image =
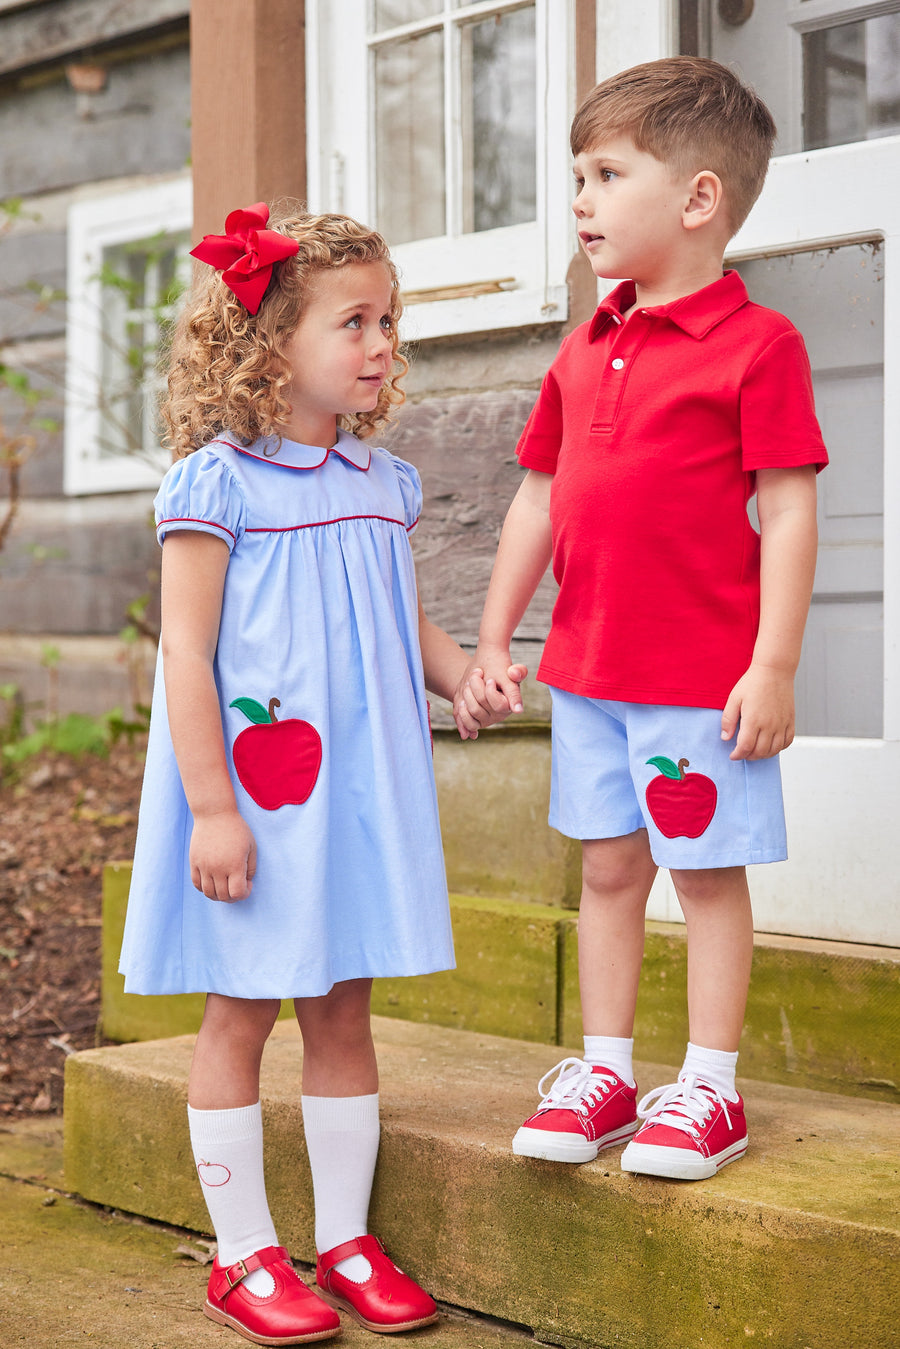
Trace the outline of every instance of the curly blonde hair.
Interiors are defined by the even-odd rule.
[[[390,327],[393,355],[391,370],[372,411],[337,418],[340,427],[364,439],[383,427],[406,397],[398,385],[409,366],[401,352],[398,327],[402,308],[397,273],[383,236],[348,217],[336,214],[313,215],[303,211],[297,203],[287,202],[274,207],[267,226],[297,241],[299,253],[274,265],[272,277],[257,314],[252,316],[225,284],[219,271],[212,270],[200,281],[175,327],[169,351],[168,395],[161,406],[166,442],[182,458],[228,430],[248,444],[265,435],[277,435],[291,413],[283,392],[293,376],[284,348],[302,320],[312,278],[320,271],[356,263],[383,262],[391,280]]]

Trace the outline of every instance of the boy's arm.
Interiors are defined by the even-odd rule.
[[[799,660],[814,578],[817,543],[815,465],[757,471],[757,500],[761,539],[760,622],[751,665],[732,690],[722,715],[722,738],[729,741],[739,729],[731,760],[757,760],[773,756],[789,745],[794,737],[794,678]]]
[[[552,546],[549,506],[553,475],[529,470],[511,504],[502,530],[480,626],[477,649],[459,681],[453,701],[459,733],[465,738],[466,720],[498,694],[506,699],[511,712],[522,712],[523,706],[519,685],[527,672],[526,667],[511,665],[510,646],[512,636],[550,562]]]

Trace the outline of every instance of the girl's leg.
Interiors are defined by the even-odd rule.
[[[219,1262],[226,1267],[278,1242],[267,1204],[263,1172],[262,1122],[259,1101],[259,1072],[262,1050],[279,1011],[278,1000],[253,1001],[209,994],[196,1042],[189,1082],[189,1120],[192,1146],[198,1175],[217,1241]],[[259,1268],[244,1281],[248,1291],[267,1297],[275,1288],[271,1273]]]
[[[578,924],[579,979],[586,1057],[616,1071],[628,1083],[632,1083],[631,1048],[639,978],[644,948],[646,903],[657,869],[652,859],[646,830],[610,839],[583,841],[583,885]]]
[[[314,1188],[316,1248],[321,1253],[367,1233],[368,1208],[379,1142],[378,1074],[370,1023],[371,979],[338,982],[324,997],[295,999],[295,1008],[304,1043],[302,1108]],[[372,1275],[369,1261],[357,1253],[336,1266],[338,1272],[362,1283]]]

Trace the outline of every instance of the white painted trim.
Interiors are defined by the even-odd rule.
[[[101,456],[99,452],[101,421],[98,390],[102,366],[102,336],[101,332],[102,288],[98,277],[104,247],[151,237],[164,230],[174,232],[190,230],[192,222],[192,183],[189,176],[77,201],[69,209],[68,222],[66,405],[64,444],[64,493],[77,495],[156,488],[170,460],[161,449],[158,462],[152,463],[137,455]]]

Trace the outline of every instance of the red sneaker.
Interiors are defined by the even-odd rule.
[[[674,1084],[655,1089],[641,1100],[638,1112],[644,1123],[623,1153],[621,1164],[623,1171],[675,1179],[694,1180],[711,1177],[725,1165],[743,1156],[749,1146],[743,1099],[726,1100],[717,1089],[691,1074],[685,1074]]]
[[[639,1126],[636,1110],[636,1086],[630,1087],[612,1071],[599,1066],[592,1066],[575,1057],[560,1062],[541,1079],[537,1089],[543,1097],[540,1107],[518,1130],[513,1140],[512,1149],[515,1155],[577,1163],[593,1160],[601,1150],[630,1139]],[[558,1077],[550,1090],[545,1093],[545,1084],[550,1076],[558,1070]]]
[[[282,1247],[267,1247],[228,1267],[220,1265],[218,1258],[214,1261],[204,1311],[210,1319],[231,1328],[256,1344],[274,1346],[299,1344],[333,1337],[340,1332],[340,1320],[335,1311],[303,1283],[291,1264],[287,1250]],[[258,1296],[243,1286],[243,1280],[258,1268],[266,1268],[276,1284],[274,1291],[266,1296]]]
[[[318,1256],[316,1278],[323,1297],[332,1305],[348,1313],[367,1329],[374,1332],[391,1333],[415,1329],[435,1322],[439,1315],[436,1304],[430,1295],[392,1262],[378,1239],[370,1234],[349,1240]],[[334,1269],[337,1264],[355,1253],[368,1259],[373,1273],[364,1283],[355,1282]]]

